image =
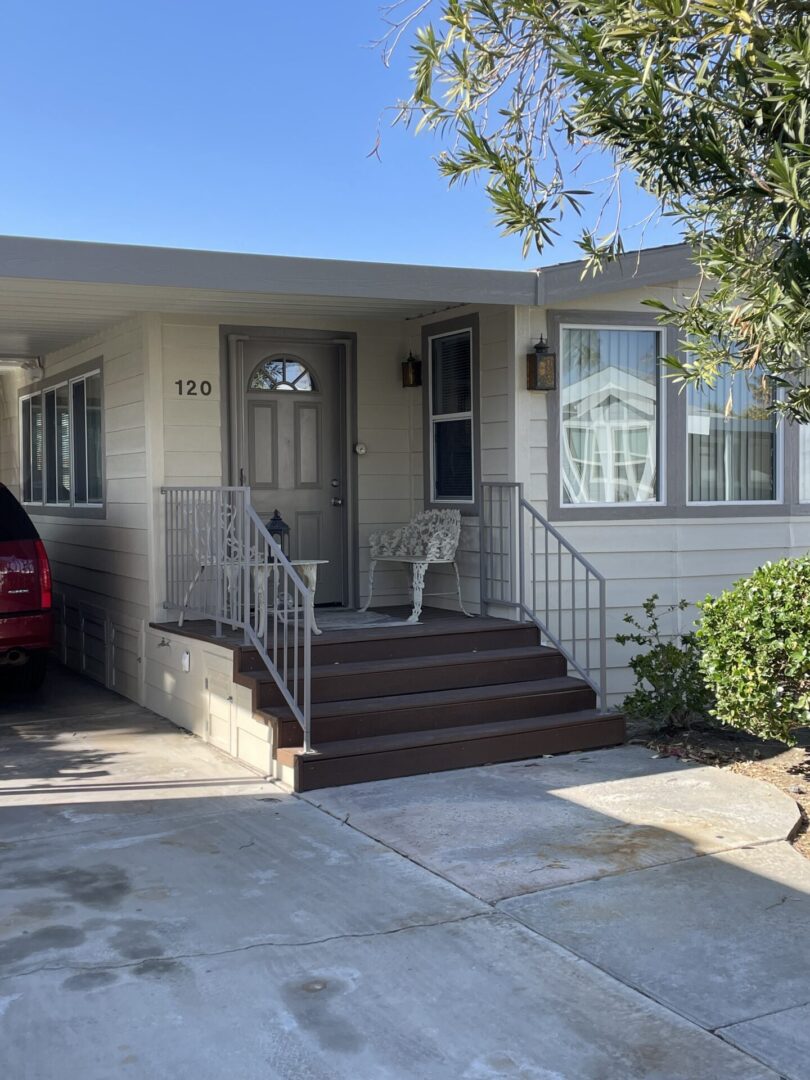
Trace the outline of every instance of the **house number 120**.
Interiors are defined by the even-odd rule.
[[[196,381],[188,379],[187,380],[179,379],[175,381],[180,396],[199,396],[197,395],[208,396],[212,393],[212,387],[210,381],[204,380],[199,383],[199,389]]]

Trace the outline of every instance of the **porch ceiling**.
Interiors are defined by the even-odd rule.
[[[70,343],[138,312],[160,311],[196,314],[215,311],[225,320],[236,320],[266,312],[293,318],[302,315],[364,319],[412,318],[462,304],[532,303],[535,293],[536,274],[526,271],[498,271],[327,260],[0,236],[0,354],[40,354]]]
[[[293,319],[306,316],[340,319],[353,318],[364,320],[406,319],[456,306],[453,301],[437,299],[426,301],[257,293],[235,293],[230,291],[0,278],[0,356],[36,356],[58,349],[96,333],[117,322],[143,312],[194,314],[217,313],[224,322],[251,319],[264,312]]]
[[[69,344],[139,312],[206,314],[214,312],[225,321],[255,318],[265,312],[292,320],[305,315],[339,319],[408,319],[466,304],[551,306],[611,291],[676,281],[695,273],[685,246],[677,245],[628,254],[597,277],[583,282],[580,262],[531,270],[508,271],[312,259],[0,236],[0,358],[39,355]]]

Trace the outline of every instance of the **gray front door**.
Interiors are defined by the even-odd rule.
[[[329,564],[319,568],[316,604],[346,604],[346,527],[344,443],[342,436],[342,350],[336,345],[291,342],[287,345],[271,339],[241,338],[236,343],[235,388],[238,400],[235,447],[237,481],[250,486],[253,504],[266,523],[276,508],[290,528],[290,551],[292,559],[327,559]]]

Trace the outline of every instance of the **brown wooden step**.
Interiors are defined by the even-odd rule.
[[[488,649],[481,651],[373,661],[337,663],[312,667],[312,699],[315,703],[398,695],[437,690],[518,682],[565,675],[567,668],[565,660],[557,650],[536,645],[528,647],[505,649]],[[254,709],[284,704],[280,690],[268,671],[263,669],[240,673],[234,677],[237,683],[254,689]]]
[[[402,732],[461,726],[590,709],[595,705],[595,693],[584,681],[566,676],[487,686],[476,686],[381,697],[317,703],[312,706],[312,743],[363,738]],[[287,707],[274,707],[257,711],[256,717],[274,725],[278,747],[301,745],[301,728]]]
[[[278,749],[278,763],[294,768],[294,790],[299,791],[470,767],[619,744],[625,738],[625,724],[622,715],[589,709],[571,713],[519,718],[492,723],[426,730],[320,744],[308,756],[293,748]]]
[[[332,631],[312,639],[312,666],[322,666],[334,663],[363,662],[450,653],[455,654],[490,649],[521,648],[540,644],[539,631],[534,624],[501,619],[474,617],[475,618],[441,619],[421,624],[376,627],[347,631]],[[235,658],[238,671],[253,670],[261,665],[255,649],[242,645]]]

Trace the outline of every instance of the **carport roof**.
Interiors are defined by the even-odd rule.
[[[581,281],[581,263],[568,263],[537,270],[508,271],[329,260],[4,236],[0,238],[0,356],[36,356],[96,332],[117,321],[140,312],[154,311],[199,314],[215,310],[225,319],[236,321],[270,310],[337,318],[411,318],[463,304],[549,305],[592,294],[681,279],[694,273],[685,245],[676,245],[629,255],[595,279]]]

